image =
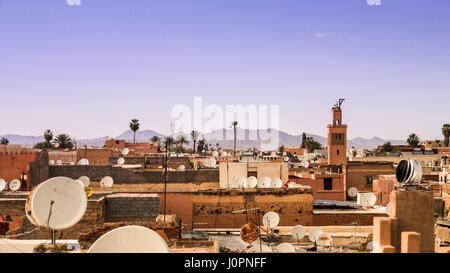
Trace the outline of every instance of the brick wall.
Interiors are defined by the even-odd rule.
[[[49,178],[49,159],[48,152],[44,151],[37,153],[37,155],[36,160],[29,162],[29,166],[27,176],[27,186],[26,190],[31,191],[35,186]]]
[[[154,220],[156,216],[160,213],[160,199],[158,194],[130,194],[120,193],[118,194],[113,194],[106,197],[106,214],[105,214],[107,221],[128,221],[134,218],[148,218]]]
[[[113,150],[111,149],[81,149],[77,150],[77,161],[83,158],[88,159],[90,165],[105,165],[109,163],[109,157],[113,155]]]
[[[14,179],[18,179],[21,180],[21,175],[27,173],[28,167],[29,162],[34,161],[38,153],[34,151],[27,152],[29,151],[23,151],[21,152],[0,152],[0,177],[9,182]],[[25,188],[26,188],[26,185],[21,185]]]

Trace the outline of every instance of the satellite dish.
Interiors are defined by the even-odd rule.
[[[88,253],[169,253],[170,249],[164,239],[156,232],[146,227],[133,225],[129,226],[125,226],[114,229],[104,234],[94,242],[87,252]]]
[[[125,159],[122,157],[120,157],[117,162],[119,165],[123,165],[125,163]]]
[[[348,189],[348,195],[351,197],[356,197],[358,193],[358,189],[356,187],[352,187]]]
[[[113,183],[113,178],[109,176],[105,176],[105,177],[101,179],[100,184],[101,187],[108,187],[108,188],[112,187]]]
[[[422,173],[422,168],[418,161],[411,159],[407,159],[405,160],[401,160],[398,165],[396,169],[396,177],[398,182],[402,184],[409,185],[418,184],[421,182],[423,171]]]
[[[216,159],[212,158],[209,159],[209,164],[210,168],[215,168],[216,167],[216,163],[217,163]]]
[[[369,207],[373,206],[376,202],[377,199],[375,194],[374,194],[370,192],[368,193],[358,193],[357,196],[357,203],[358,203],[362,206]]]
[[[240,237],[244,242],[249,243],[254,242],[259,236],[259,231],[257,226],[253,223],[248,223],[243,226],[242,227],[240,231]]]
[[[59,146],[59,143],[55,143],[54,146],[55,148],[59,148],[60,144]]]
[[[78,183],[79,183],[79,184],[84,190],[84,185],[83,181],[82,181],[79,179],[74,180]]]
[[[20,189],[21,187],[21,181],[17,179],[13,179],[9,184],[9,189],[12,191],[16,191]]]
[[[285,156],[287,157],[284,157],[284,161],[287,162],[289,162],[289,157]]]
[[[299,241],[305,237],[306,232],[305,228],[301,225],[298,225],[294,226],[291,232],[291,236],[296,240]]]
[[[367,243],[366,248],[368,250],[372,250],[373,248],[373,241],[371,241]]]
[[[278,214],[274,212],[268,212],[263,216],[262,221],[264,226],[271,229],[272,228],[276,227],[279,224],[280,218]]]
[[[222,151],[221,154],[221,156],[225,157],[226,155],[227,157],[227,153],[224,151]]]
[[[89,161],[88,160],[83,158],[84,159],[82,159],[78,161],[78,165],[89,165]]]
[[[285,152],[283,152],[283,156],[286,156],[288,154]]]
[[[332,237],[328,234],[327,233],[323,233],[318,236],[316,241],[317,245],[324,246],[331,246],[332,241]]]
[[[247,187],[248,183],[247,179],[245,177],[241,176],[235,178],[232,185],[233,185],[233,188],[243,188]]]
[[[2,192],[6,187],[6,181],[4,179],[0,179],[0,192]]]
[[[321,229],[317,228],[312,228],[310,231],[308,236],[311,242],[316,242],[319,236],[323,233]]]
[[[73,166],[74,165],[76,164],[73,162],[68,163]]]
[[[264,177],[259,180],[258,187],[261,188],[270,188],[271,184],[271,180],[268,176]]]
[[[219,153],[217,151],[213,151],[212,154],[214,157],[218,157],[219,155]]]
[[[293,245],[289,243],[285,242],[287,243],[282,243],[276,246],[274,249],[275,252],[286,253],[291,253],[296,252],[296,251]]]
[[[51,166],[55,165],[55,161],[54,160],[50,160],[49,163],[50,167]]]
[[[258,181],[256,177],[252,176],[251,176],[247,178],[247,184],[248,188],[256,188],[256,187],[258,183]]]
[[[26,214],[29,220],[35,225],[40,226],[47,227],[54,230],[63,230],[72,227],[80,221],[84,215],[87,207],[87,198],[84,189],[80,187],[80,184],[74,180],[66,177],[54,177],[38,185],[30,194],[27,200],[26,207]]]
[[[57,160],[56,163],[56,165],[62,165],[62,160]]]
[[[276,152],[271,152],[271,157],[275,157],[276,156]]]
[[[122,155],[124,155],[124,156],[129,154],[129,149],[127,148],[123,148],[122,151]]]
[[[271,181],[271,188],[281,188],[283,183],[282,184],[282,180],[279,178],[273,178]]]
[[[309,166],[309,162],[308,161],[304,159],[304,160],[301,161],[301,166],[305,168],[308,168]]]
[[[252,247],[247,250],[248,253],[252,253],[269,252],[273,252],[273,250],[269,247],[268,246],[263,244],[264,245],[260,245],[258,244]]]
[[[81,181],[82,181],[84,186],[84,187],[88,187],[90,183],[90,181],[89,177],[85,176],[82,176],[77,179]]]
[[[179,171],[185,171],[185,166],[184,165],[180,165],[177,169]]]

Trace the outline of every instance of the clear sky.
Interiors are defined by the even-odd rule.
[[[142,127],[168,134],[171,108],[178,104],[193,105],[194,96],[202,97],[205,104],[280,105],[280,130],[299,135],[303,131],[326,136],[326,126],[331,120],[331,107],[339,97],[344,97],[343,112],[344,122],[349,125],[349,137],[373,137],[404,139],[413,131],[423,139],[442,139],[441,130],[443,123],[450,122],[450,0],[381,0],[382,6],[369,6],[365,0],[96,0],[81,0],[81,6],[70,6],[63,0],[0,0],[0,134],[40,135],[48,127],[56,133],[68,133],[78,139],[118,135],[127,129],[130,118],[139,118]]]

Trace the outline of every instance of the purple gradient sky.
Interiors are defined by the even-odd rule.
[[[284,0],[81,0],[81,6],[68,6],[65,0],[0,0],[0,134],[40,135],[49,127],[56,133],[68,133],[78,139],[105,136],[115,136],[126,130],[130,118],[138,118],[143,128],[169,133],[170,109],[177,104],[193,105],[193,96],[202,96],[205,104],[280,104],[280,129],[292,134],[299,134],[304,131],[325,136],[331,117],[330,108],[339,97],[344,97],[344,120],[349,126],[349,137],[378,137],[404,139],[413,131],[423,139],[442,138],[440,130],[443,124],[450,121],[450,0],[382,0],[382,6],[368,6],[365,0],[316,0],[312,1]]]

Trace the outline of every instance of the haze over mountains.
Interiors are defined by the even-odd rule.
[[[358,149],[372,149],[389,141],[394,145],[401,145],[406,143],[402,140],[382,139],[378,137],[374,137],[367,139],[361,137],[357,137],[352,139],[348,139],[348,148],[354,147]],[[238,139],[236,144],[238,149],[258,148],[262,142],[260,137],[260,133],[256,130],[252,130],[237,128]],[[218,142],[221,148],[233,148],[233,129],[224,129],[205,134],[205,138],[214,148]],[[10,144],[20,144],[26,146],[32,146],[37,143],[44,141],[43,136],[26,136],[10,134],[1,136],[0,138],[6,137],[10,142]],[[283,145],[286,147],[300,147],[303,135],[291,135],[279,130],[279,146]],[[136,142],[147,142],[152,136],[157,136],[162,139],[166,136],[152,130],[141,130],[136,132]],[[77,145],[84,145],[98,147],[103,147],[106,137],[100,137],[89,139],[75,139]],[[130,129],[112,139],[124,139],[131,142],[133,141],[133,133]],[[308,137],[312,137],[324,146],[327,146],[327,138],[322,136],[311,134],[307,134]],[[278,130],[271,129],[265,132],[269,137],[272,130],[275,135]],[[192,146],[192,141],[190,136],[186,137],[190,142],[188,146]],[[218,135],[223,137],[219,138],[228,140],[216,140]],[[256,138],[250,138],[250,136],[256,136]]]

